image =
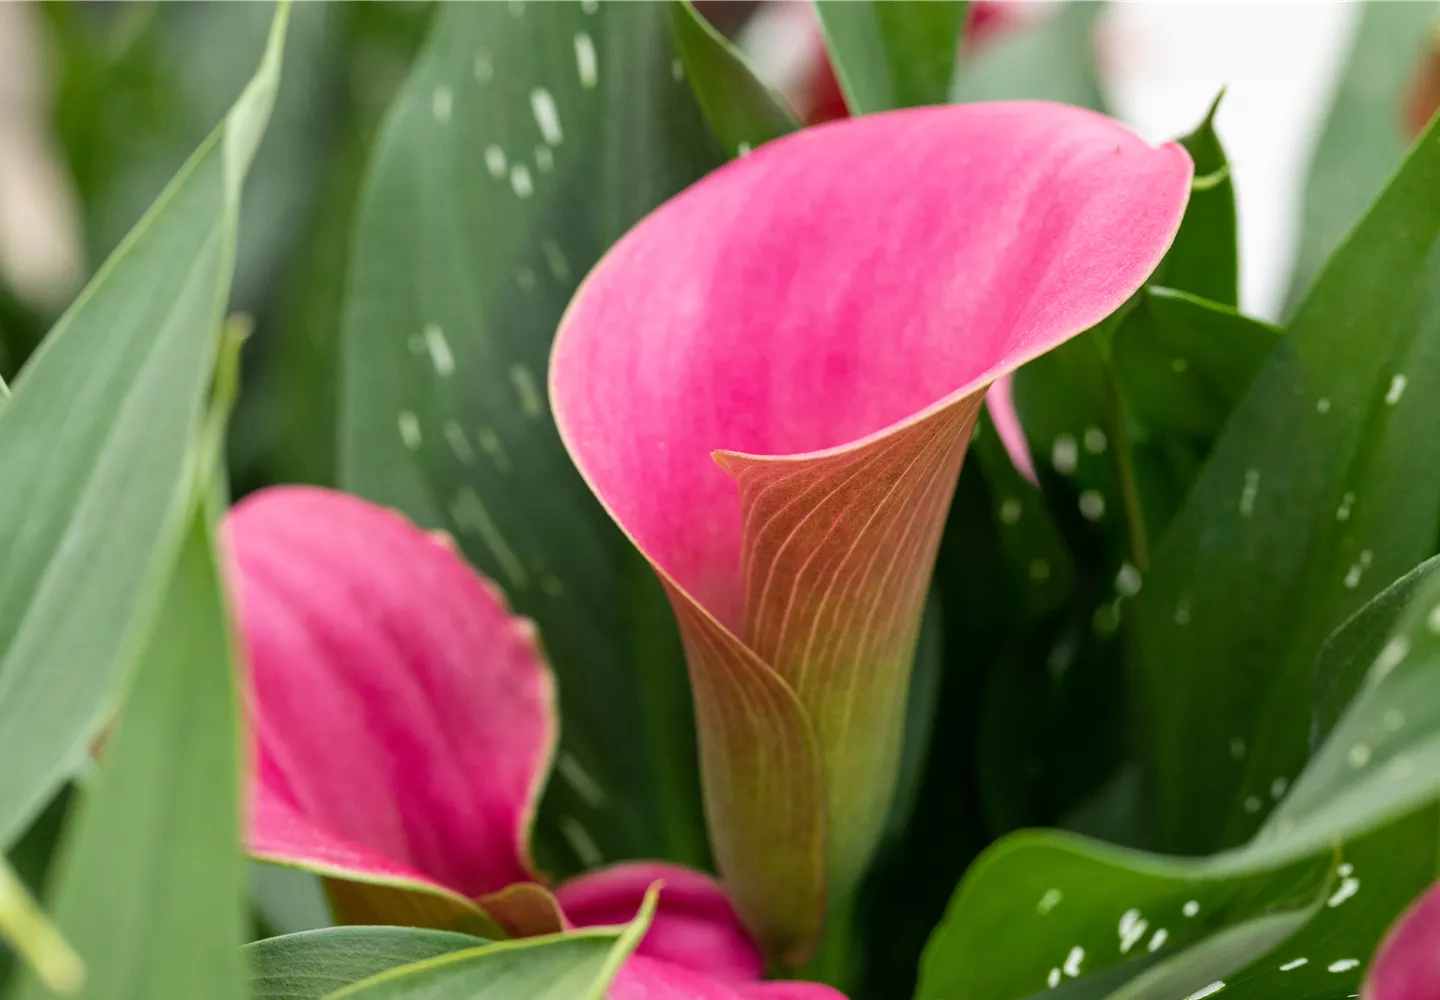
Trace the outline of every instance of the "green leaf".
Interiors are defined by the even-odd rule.
[[[52,903],[56,921],[85,962],[85,986],[77,995],[95,1000],[150,1000],[157,997],[243,998],[244,978],[239,949],[244,933],[244,864],[239,852],[241,753],[234,653],[207,514],[202,506],[196,508],[117,729],[108,738],[99,770],[78,805],[60,852]],[[16,993],[19,1000],[39,1000],[49,994],[35,979],[27,976]]]
[[[851,113],[859,115],[906,107],[945,103],[949,96],[968,4],[951,0],[844,0],[816,0],[815,5],[826,39],[828,51]]]
[[[499,943],[452,953],[385,972],[328,995],[333,1000],[516,1000],[602,1000],[621,964],[630,956],[653,918],[656,896],[652,889],[636,918],[626,926],[586,928],[562,934]]]
[[[951,99],[957,102],[1018,99],[1044,99],[1098,109],[1104,108],[1094,57],[1094,27],[1105,6],[1098,2],[1064,4],[1037,24],[1004,34],[970,60],[956,76]]]
[[[1117,376],[1131,415],[1150,431],[1189,438],[1207,450],[1278,342],[1279,330],[1227,307],[1179,291],[1149,286],[1116,331],[1112,351]]]
[[[703,18],[688,0],[670,0],[669,6],[674,44],[687,78],[711,131],[731,157],[743,155],[762,143],[794,131],[800,126],[782,97],[757,78],[740,51]]]
[[[1440,447],[1429,403],[1440,391],[1440,198],[1440,128],[1431,127],[1376,204],[1328,265],[1229,421],[1189,498],[1170,528],[1134,608],[1131,654],[1164,847],[1190,854],[1239,843],[1257,828],[1272,784],[1293,781],[1306,759],[1316,655],[1328,634],[1384,586],[1434,551],[1440,492]]]
[[[1401,116],[1404,92],[1440,6],[1432,2],[1398,3],[1362,3],[1359,26],[1328,117],[1311,162],[1305,192],[1299,243],[1286,311],[1292,313],[1330,257],[1381,190],[1407,151]]]
[[[1224,95],[1223,90],[1212,104],[1203,122],[1193,133],[1179,140],[1193,159],[1195,175],[1190,201],[1174,243],[1150,283],[1171,287],[1224,305],[1235,306],[1238,302],[1238,261],[1234,191],[1228,160],[1213,127],[1214,116]]]
[[[9,844],[42,806],[111,704],[117,671],[132,657],[184,530],[191,486],[188,465],[213,364],[230,281],[241,181],[263,130],[278,83],[285,18],[282,7],[261,68],[225,120],[204,143],[59,322],[21,373],[0,418],[0,467],[13,487],[0,492],[0,760],[0,843]]]
[[[341,484],[377,502],[399,508],[424,527],[449,530],[472,562],[504,588],[517,611],[537,621],[558,677],[564,723],[556,772],[540,812],[541,863],[561,873],[628,856],[705,863],[704,839],[686,674],[671,612],[647,568],[585,487],[559,442],[544,394],[548,351],[558,319],[583,274],[634,221],[723,159],[685,82],[673,73],[669,8],[660,4],[442,4],[430,40],[383,128],[360,210],[344,330]]]
[[[74,797],[72,784],[61,786],[60,791],[40,814],[10,852],[8,862],[28,893],[34,897],[42,897],[47,885],[58,840],[71,803]],[[14,964],[14,956],[8,948],[0,945],[0,996],[4,996],[4,989],[9,980]],[[6,916],[0,912],[0,921]]]
[[[1432,557],[1394,582],[1350,618],[1327,639],[1320,651],[1316,666],[1316,693],[1310,737],[1311,747],[1318,747],[1331,732],[1335,723],[1353,699],[1364,678],[1388,641],[1401,616],[1409,607],[1418,589],[1440,570],[1440,557]]]
[[[397,927],[343,927],[311,931],[272,938],[246,946],[243,951],[251,971],[251,997],[255,1000],[319,1000],[328,994],[391,969],[455,952],[482,947],[487,942],[468,935],[440,931]]]

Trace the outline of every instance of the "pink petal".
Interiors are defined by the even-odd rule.
[[[1013,400],[1013,372],[1000,377],[991,387],[987,396],[987,403],[992,421],[999,437],[1016,470],[1033,485],[1039,485],[1033,458]]]
[[[691,869],[660,863],[625,863],[586,873],[563,884],[554,892],[569,920],[578,927],[627,923],[634,918],[648,888],[657,881],[663,882],[655,915],[635,954],[665,960],[721,979],[744,982],[758,979],[764,972],[764,961],[754,942],[741,924],[723,889],[712,877]]]
[[[817,930],[826,892],[849,893],[874,848],[894,777],[910,666],[924,593],[954,481],[983,394],[996,379],[1101,320],[1138,288],[1169,247],[1188,197],[1192,165],[1178,145],[1153,148],[1104,116],[1055,104],[1021,102],[910,110],[833,123],[779,139],[713,174],[656,211],[620,242],[590,274],[563,322],[552,353],[550,395],[563,440],[593,490],[666,581],[684,636],[694,685],[712,841],[738,910],[768,948],[792,961],[802,958]]]
[[[1387,934],[1370,965],[1361,993],[1363,1000],[1440,1000],[1440,881],[1409,907]]]
[[[637,955],[626,962],[617,975],[608,994],[608,1000],[845,1000],[844,996],[830,987],[812,983],[788,982],[738,984],[711,977],[673,963]]]
[[[510,616],[498,591],[463,564],[448,546],[388,511],[353,497],[321,489],[287,487],[260,491],[233,508],[224,526],[250,670],[251,705],[258,760],[248,843],[259,856],[369,881],[421,882],[469,898],[532,878],[527,835],[556,738],[553,684],[527,621]]]

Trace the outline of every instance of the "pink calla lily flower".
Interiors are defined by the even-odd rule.
[[[550,398],[562,438],[583,477],[663,580],[681,625],[695,696],[707,813],[717,857],[739,913],[775,959],[801,963],[813,948],[827,908],[850,895],[876,848],[894,787],[911,663],[939,536],[979,407],[991,383],[1103,319],[1144,283],[1175,237],[1188,197],[1193,165],[1179,145],[1152,147],[1116,122],[1093,112],[1038,101],[913,109],[831,123],[788,135],[717,171],[653,212],[613,248],[587,278],[561,324],[550,360]]]
[[[830,988],[810,984],[762,984],[763,959],[720,886],[706,874],[663,863],[624,863],[580,876],[550,891],[542,885],[529,856],[530,828],[558,735],[554,685],[529,622],[510,614],[499,591],[464,564],[443,538],[425,534],[395,514],[348,495],[312,488],[276,488],[252,495],[229,512],[223,531],[248,665],[255,766],[246,844],[255,857],[324,874],[337,914],[347,922],[416,924],[482,932],[549,933],[576,926],[622,923],[634,917],[649,885],[664,881],[653,924],[610,992],[611,1000],[844,1000]]]
[[[1440,881],[1433,885],[1401,915],[1381,943],[1368,969],[1360,995],[1363,1000],[1440,1000]]]

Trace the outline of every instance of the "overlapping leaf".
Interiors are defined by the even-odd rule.
[[[1174,850],[1201,851],[1242,842],[1262,820],[1268,788],[1294,779],[1305,762],[1316,652],[1328,634],[1381,588],[1433,551],[1440,494],[1440,436],[1430,401],[1440,389],[1440,129],[1431,127],[1373,208],[1328,265],[1228,423],[1207,466],[1173,524],[1135,606],[1133,659],[1150,772],[1158,797],[1163,844]]]
[[[724,158],[707,131],[670,41],[670,12],[664,4],[585,3],[453,5],[440,8],[432,35],[385,126],[361,205],[345,326],[341,483],[364,496],[401,509],[423,526],[448,529],[476,565],[500,583],[519,612],[537,620],[559,678],[565,724],[557,771],[541,810],[542,864],[564,870],[624,856],[704,861],[688,698],[679,647],[657,588],[584,488],[559,445],[545,400],[544,367],[555,325],[577,284],[600,253],[644,213]]]
[[[187,465],[214,359],[231,273],[241,181],[265,126],[278,81],[283,14],[259,72],[224,122],[204,143],[56,326],[21,374],[0,418],[0,472],[8,485],[0,494],[0,759],[0,843],[12,842],[54,789],[111,701],[116,672],[134,653],[183,531],[190,488]]]
[[[242,951],[250,967],[250,987],[252,1000],[320,1000],[327,995],[391,969],[459,951],[484,947],[485,941],[467,935],[442,931],[395,927],[350,927],[326,929],[271,938],[249,945]]]
[[[817,0],[815,7],[824,31],[831,60],[852,114],[866,114],[903,107],[945,103],[949,97],[968,4],[954,0],[894,0],[890,2]]]

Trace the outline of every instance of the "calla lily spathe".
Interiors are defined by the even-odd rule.
[[[549,892],[528,855],[530,827],[556,742],[555,688],[529,621],[510,615],[498,590],[464,564],[444,538],[425,534],[396,514],[343,494],[312,488],[276,488],[250,496],[229,512],[223,531],[246,655],[254,750],[247,846],[255,857],[324,874],[338,915],[349,922],[401,923],[526,934],[629,921],[652,883],[665,882],[652,926],[611,990],[612,1000],[835,1000],[840,995],[822,985],[757,983],[765,965],[719,884],[700,872],[659,863],[623,863],[578,877]]]
[[[802,962],[815,944],[827,904],[851,894],[877,845],[895,783],[911,662],[941,527],[983,395],[994,381],[1103,319],[1141,286],[1174,240],[1188,197],[1193,165],[1179,145],[1152,147],[1116,122],[1093,112],[1041,102],[1018,102],[915,109],[826,124],[776,140],[711,175],[653,212],[614,247],[589,275],[561,324],[550,362],[550,397],[562,438],[584,478],[663,580],[682,628],[695,696],[707,814],[716,855],[741,915],[775,958]]]

